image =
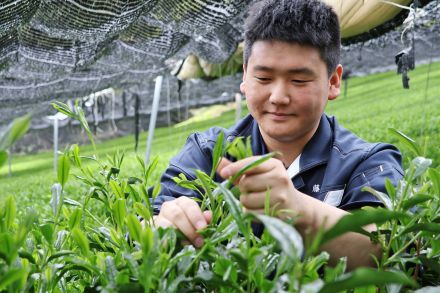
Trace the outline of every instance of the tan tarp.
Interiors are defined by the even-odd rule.
[[[386,2],[391,2],[400,5],[407,6],[412,0],[392,0],[388,1],[374,0],[323,0],[333,7],[339,16],[343,38],[351,37],[368,31],[373,28],[378,26],[395,17],[401,10],[401,8]]]

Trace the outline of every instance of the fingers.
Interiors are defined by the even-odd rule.
[[[171,201],[165,202],[162,206],[160,213],[156,220],[159,226],[164,227],[175,227],[183,233],[194,246],[199,247],[203,245],[203,239],[197,232],[196,230],[205,229],[211,218],[210,213],[203,214],[196,201],[184,196]]]
[[[221,163],[227,159],[222,159],[222,160],[217,169],[218,172],[221,177],[226,179],[232,176],[237,173],[243,168],[249,164],[259,159],[259,156],[255,156],[237,161],[232,163],[233,162],[227,161],[230,163]],[[269,172],[275,168],[279,165],[282,166],[282,162],[276,159],[272,158],[255,167],[245,172],[246,175],[249,175]]]

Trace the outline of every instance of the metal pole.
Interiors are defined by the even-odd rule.
[[[236,93],[235,95],[236,111],[236,122],[237,122],[241,119],[242,111],[242,95],[240,93]]]
[[[148,135],[147,142],[147,146],[145,158],[146,165],[149,161],[150,156],[151,152],[151,147],[153,139],[155,126],[157,118],[157,114],[159,106],[159,104],[161,89],[163,78],[162,76],[157,76],[156,79],[155,87],[154,96],[151,114],[150,119]]]
[[[57,170],[58,152],[58,118],[56,117],[55,116],[53,122],[54,130],[54,134],[53,138],[54,144],[54,168],[55,176],[57,176]]]

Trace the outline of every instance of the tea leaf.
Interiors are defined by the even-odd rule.
[[[31,117],[30,115],[27,115],[14,119],[8,126],[4,132],[0,133],[0,151],[6,150],[22,137],[25,135],[29,128]]]
[[[144,204],[137,202],[135,203],[134,204],[134,208],[137,214],[139,214],[145,221],[149,221],[151,217],[151,214],[149,210]]]
[[[417,223],[405,229],[401,234],[402,235],[415,231],[421,231],[428,232],[436,234],[440,233],[440,223]]]
[[[243,234],[243,235],[247,235],[247,230],[248,230],[243,220],[242,214],[239,201],[235,198],[231,191],[227,189],[224,185],[224,183],[221,184],[219,184],[217,188],[218,188],[217,191],[218,192],[214,191],[214,197],[219,191],[223,194],[225,201],[229,208],[229,210],[233,217],[239,229]]]
[[[364,186],[362,189],[362,191],[364,191],[368,192],[372,194],[382,202],[387,209],[392,210],[393,208],[392,204],[387,194],[381,192],[374,189],[369,186]]]
[[[64,189],[64,186],[68,179],[70,168],[70,162],[69,157],[65,154],[58,159],[58,181]]]
[[[429,177],[431,179],[433,187],[435,194],[440,194],[440,172],[439,170],[430,168],[428,171]]]
[[[377,286],[394,283],[395,284],[400,284],[407,285],[412,287],[416,287],[417,283],[402,272],[392,271],[380,271],[368,268],[360,268],[351,273],[344,275],[335,281],[330,283],[325,284],[319,293],[327,293],[338,292],[351,289],[358,287],[364,287],[372,285]]]
[[[131,214],[129,214],[126,219],[127,223],[127,228],[128,226],[129,233],[132,239],[140,243],[141,237],[141,229],[142,231],[141,225],[139,220],[135,215]]]
[[[393,128],[389,128],[389,133],[394,136],[405,146],[411,151],[412,151],[415,156],[421,156],[422,154],[422,152],[419,146],[416,142],[416,141],[406,135],[400,131]]]
[[[61,208],[63,200],[62,191],[62,187],[59,183],[55,183],[52,187],[51,189],[52,195],[50,203],[52,207],[52,211],[54,216],[56,216]]]
[[[433,196],[422,194],[418,194],[402,202],[402,208],[405,210],[409,209],[419,204],[433,199]]]
[[[322,240],[321,245],[326,242],[339,236],[347,232],[357,232],[366,235],[370,234],[362,228],[363,226],[374,223],[381,224],[392,219],[399,219],[407,217],[407,215],[402,213],[388,210],[381,208],[374,208],[376,209],[362,210],[354,211],[353,213],[343,216],[335,225],[325,232]]]
[[[115,194],[116,198],[120,199],[124,199],[125,197],[122,189],[116,181],[112,180],[110,180],[109,183],[110,187],[114,194]]]
[[[79,154],[80,150],[78,145],[76,144],[75,144],[70,147],[70,153],[73,158],[76,165],[80,168],[82,168],[82,163],[81,158]]]
[[[1,150],[0,151],[0,167],[4,165],[4,164],[7,160],[8,159],[8,155],[7,151]]]
[[[6,290],[8,286],[17,281],[23,278],[27,273],[27,269],[23,267],[18,269],[13,268],[8,270],[4,275],[0,277],[0,291]]]
[[[417,157],[412,160],[412,165],[416,167],[414,175],[415,179],[416,178],[422,175],[428,170],[429,166],[431,166],[432,162],[432,160],[431,159],[427,159],[423,157]]]
[[[154,241],[154,236],[151,227],[147,226],[146,228],[141,231],[141,236],[140,240],[142,247],[142,251],[144,256],[147,257],[150,253],[153,247]]]
[[[54,225],[50,223],[45,223],[47,224],[40,225],[40,230],[47,242],[51,245],[52,245],[53,241],[54,233]]]
[[[260,157],[254,161],[248,164],[241,169],[228,181],[233,182],[234,182],[246,172],[251,169],[274,157],[275,156],[279,154],[275,152],[271,152]]]
[[[215,146],[213,150],[212,159],[212,169],[210,175],[211,178],[214,178],[215,173],[223,155],[224,134],[224,133],[225,132],[221,131],[220,132],[217,138]]]
[[[304,253],[304,249],[303,240],[301,236],[293,226],[288,224],[277,218],[264,215],[253,214],[255,217],[262,222],[267,230],[272,236],[280,245],[283,252],[287,255],[292,259],[296,259],[301,257]]]
[[[7,230],[11,229],[13,224],[15,220],[16,214],[16,206],[15,199],[13,196],[9,196],[6,201],[5,208],[5,214],[4,219],[6,226],[6,230]]]
[[[75,228],[79,228],[80,223],[82,216],[82,209],[78,208],[76,208],[72,213],[70,216],[69,221],[69,227],[71,230]]]
[[[119,228],[122,228],[126,214],[126,203],[125,199],[118,199],[113,206],[113,214],[115,221]]]
[[[80,249],[82,253],[84,256],[88,256],[89,254],[89,242],[87,238],[81,230],[77,228],[74,228],[71,232],[72,237]]]
[[[46,263],[48,263],[53,260],[67,255],[72,255],[76,253],[74,251],[66,250],[64,251],[60,251],[53,254],[47,259]]]

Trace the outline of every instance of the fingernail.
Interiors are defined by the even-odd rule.
[[[204,229],[206,227],[206,223],[202,221],[198,221],[196,224],[196,228],[197,230]]]
[[[199,237],[195,239],[194,242],[195,246],[199,248],[200,247],[202,246],[204,241],[203,238]]]

